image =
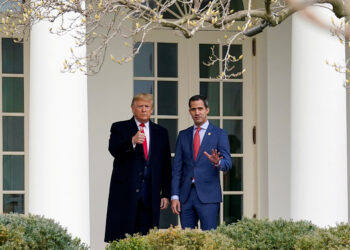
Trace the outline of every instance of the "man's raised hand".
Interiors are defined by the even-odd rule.
[[[220,160],[224,157],[219,154],[221,153],[216,150],[218,149],[211,149],[212,153],[211,155],[206,152],[206,150],[204,153],[214,166],[218,166],[218,165],[220,161]]]
[[[144,135],[143,130],[139,130],[132,138],[132,143],[135,144],[143,144],[144,140],[145,140],[145,133]]]

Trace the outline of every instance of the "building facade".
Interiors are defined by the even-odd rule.
[[[141,50],[132,63],[118,65],[107,59],[98,75],[89,76],[79,73],[61,73],[62,64],[74,42],[69,36],[58,37],[49,34],[49,24],[42,23],[34,26],[29,41],[14,43],[12,39],[2,37],[1,42],[1,118],[1,157],[0,166],[2,195],[0,199],[0,210],[4,213],[14,212],[40,214],[58,221],[72,233],[90,244],[92,249],[104,249],[103,240],[109,183],[112,169],[112,158],[107,151],[110,125],[115,121],[128,119],[132,116],[130,105],[133,95],[142,92],[152,93],[154,97],[153,121],[168,128],[173,158],[177,132],[192,125],[187,102],[190,96],[200,93],[208,97],[210,108],[209,121],[228,131],[233,168],[230,172],[220,174],[224,200],[220,208],[220,223],[233,223],[243,216],[274,219],[281,218],[298,220],[305,219],[321,226],[333,225],[337,222],[348,222],[348,205],[349,181],[347,161],[347,124],[346,105],[347,91],[344,86],[345,75],[336,72],[324,62],[341,62],[345,56],[345,47],[327,31],[310,23],[299,14],[295,14],[277,27],[269,28],[254,38],[249,38],[238,42],[231,47],[231,53],[237,57],[243,54],[243,60],[233,69],[239,72],[245,69],[246,73],[233,79],[221,80],[215,77],[224,70],[220,62],[209,68],[204,63],[212,48],[220,58],[227,48],[218,41],[226,35],[219,31],[201,31],[192,39],[185,39],[166,29],[150,32]],[[170,209],[161,213],[160,229],[178,224],[178,218],[171,213]],[[107,55],[125,52],[124,40],[115,39],[108,48]],[[332,13],[325,9],[315,9],[326,20],[330,20]],[[129,44],[140,41],[135,37]]]

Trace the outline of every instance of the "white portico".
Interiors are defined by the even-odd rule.
[[[69,35],[57,36],[49,34],[49,24],[41,23],[34,25],[29,42],[24,42],[24,71],[14,72],[2,71],[1,85],[7,86],[9,78],[24,78],[24,109],[18,112],[14,109],[5,110],[3,104],[1,117],[3,121],[1,157],[24,156],[25,160],[23,188],[18,184],[13,190],[4,185],[2,191],[3,212],[15,211],[42,215],[56,220],[75,236],[90,244],[92,249],[104,249],[103,241],[109,183],[112,166],[112,159],[107,150],[110,126],[114,121],[131,119],[130,103],[133,95],[140,90],[154,94],[155,103],[153,120],[168,129],[173,148],[178,131],[192,125],[187,106],[188,97],[200,93],[208,96],[211,109],[208,120],[228,131],[234,170],[221,176],[224,199],[220,213],[220,222],[234,222],[243,216],[276,219],[310,220],[320,226],[334,225],[338,222],[347,222],[349,210],[348,203],[349,180],[347,171],[346,90],[343,86],[345,77],[326,64],[326,60],[339,63],[344,60],[345,47],[327,31],[316,26],[299,15],[294,15],[276,27],[269,27],[254,39],[250,38],[236,43],[233,53],[244,53],[243,62],[239,67],[247,72],[240,78],[225,80],[218,79],[212,76],[223,71],[222,64],[211,70],[202,67],[201,59],[208,55],[208,50],[213,46],[220,57],[225,51],[225,46],[217,40],[226,34],[219,31],[199,32],[195,38],[189,40],[175,35],[170,30],[156,30],[146,38],[144,49],[133,63],[118,65],[107,58],[99,74],[92,76],[60,72],[74,42]],[[12,148],[8,151],[6,141],[21,130],[24,135],[23,149]],[[106,55],[126,53],[125,40],[117,39],[109,45]],[[161,215],[162,228],[178,222],[177,218],[167,211]],[[14,126],[12,131],[6,122],[9,117],[24,117],[24,126]],[[329,10],[316,8],[317,12],[327,23],[332,15]],[[7,56],[6,44],[3,39],[1,59]],[[2,101],[9,95],[5,88],[0,88]],[[4,181],[10,179],[5,171],[1,171]],[[6,171],[8,162],[4,161],[0,166]],[[11,201],[17,204],[13,209],[8,205]],[[20,45],[12,44],[14,50]]]

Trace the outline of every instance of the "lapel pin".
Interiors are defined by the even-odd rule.
[[[209,132],[208,135],[209,136],[212,134]]]

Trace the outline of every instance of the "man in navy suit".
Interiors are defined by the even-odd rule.
[[[109,143],[109,150],[114,158],[113,169],[110,186],[105,235],[105,242],[110,242],[114,240],[125,238],[125,234],[141,233],[143,235],[147,234],[150,228],[158,227],[159,221],[160,209],[166,209],[169,203],[171,179],[171,159],[168,133],[166,129],[150,121],[153,107],[153,99],[152,95],[143,93],[135,96],[132,101],[131,107],[134,116],[129,120],[113,123],[111,129],[111,133]]]
[[[227,171],[231,169],[232,165],[229,150],[229,143],[227,133],[223,130],[211,124],[207,119],[209,108],[207,98],[198,94],[190,98],[189,103],[189,112],[194,122],[194,125],[180,132],[177,140],[176,151],[172,173],[171,195],[171,207],[174,214],[179,214],[182,228],[196,228],[199,219],[201,224],[201,229],[206,230],[215,229],[217,226],[217,218],[219,211],[219,205],[222,200],[219,171]]]

